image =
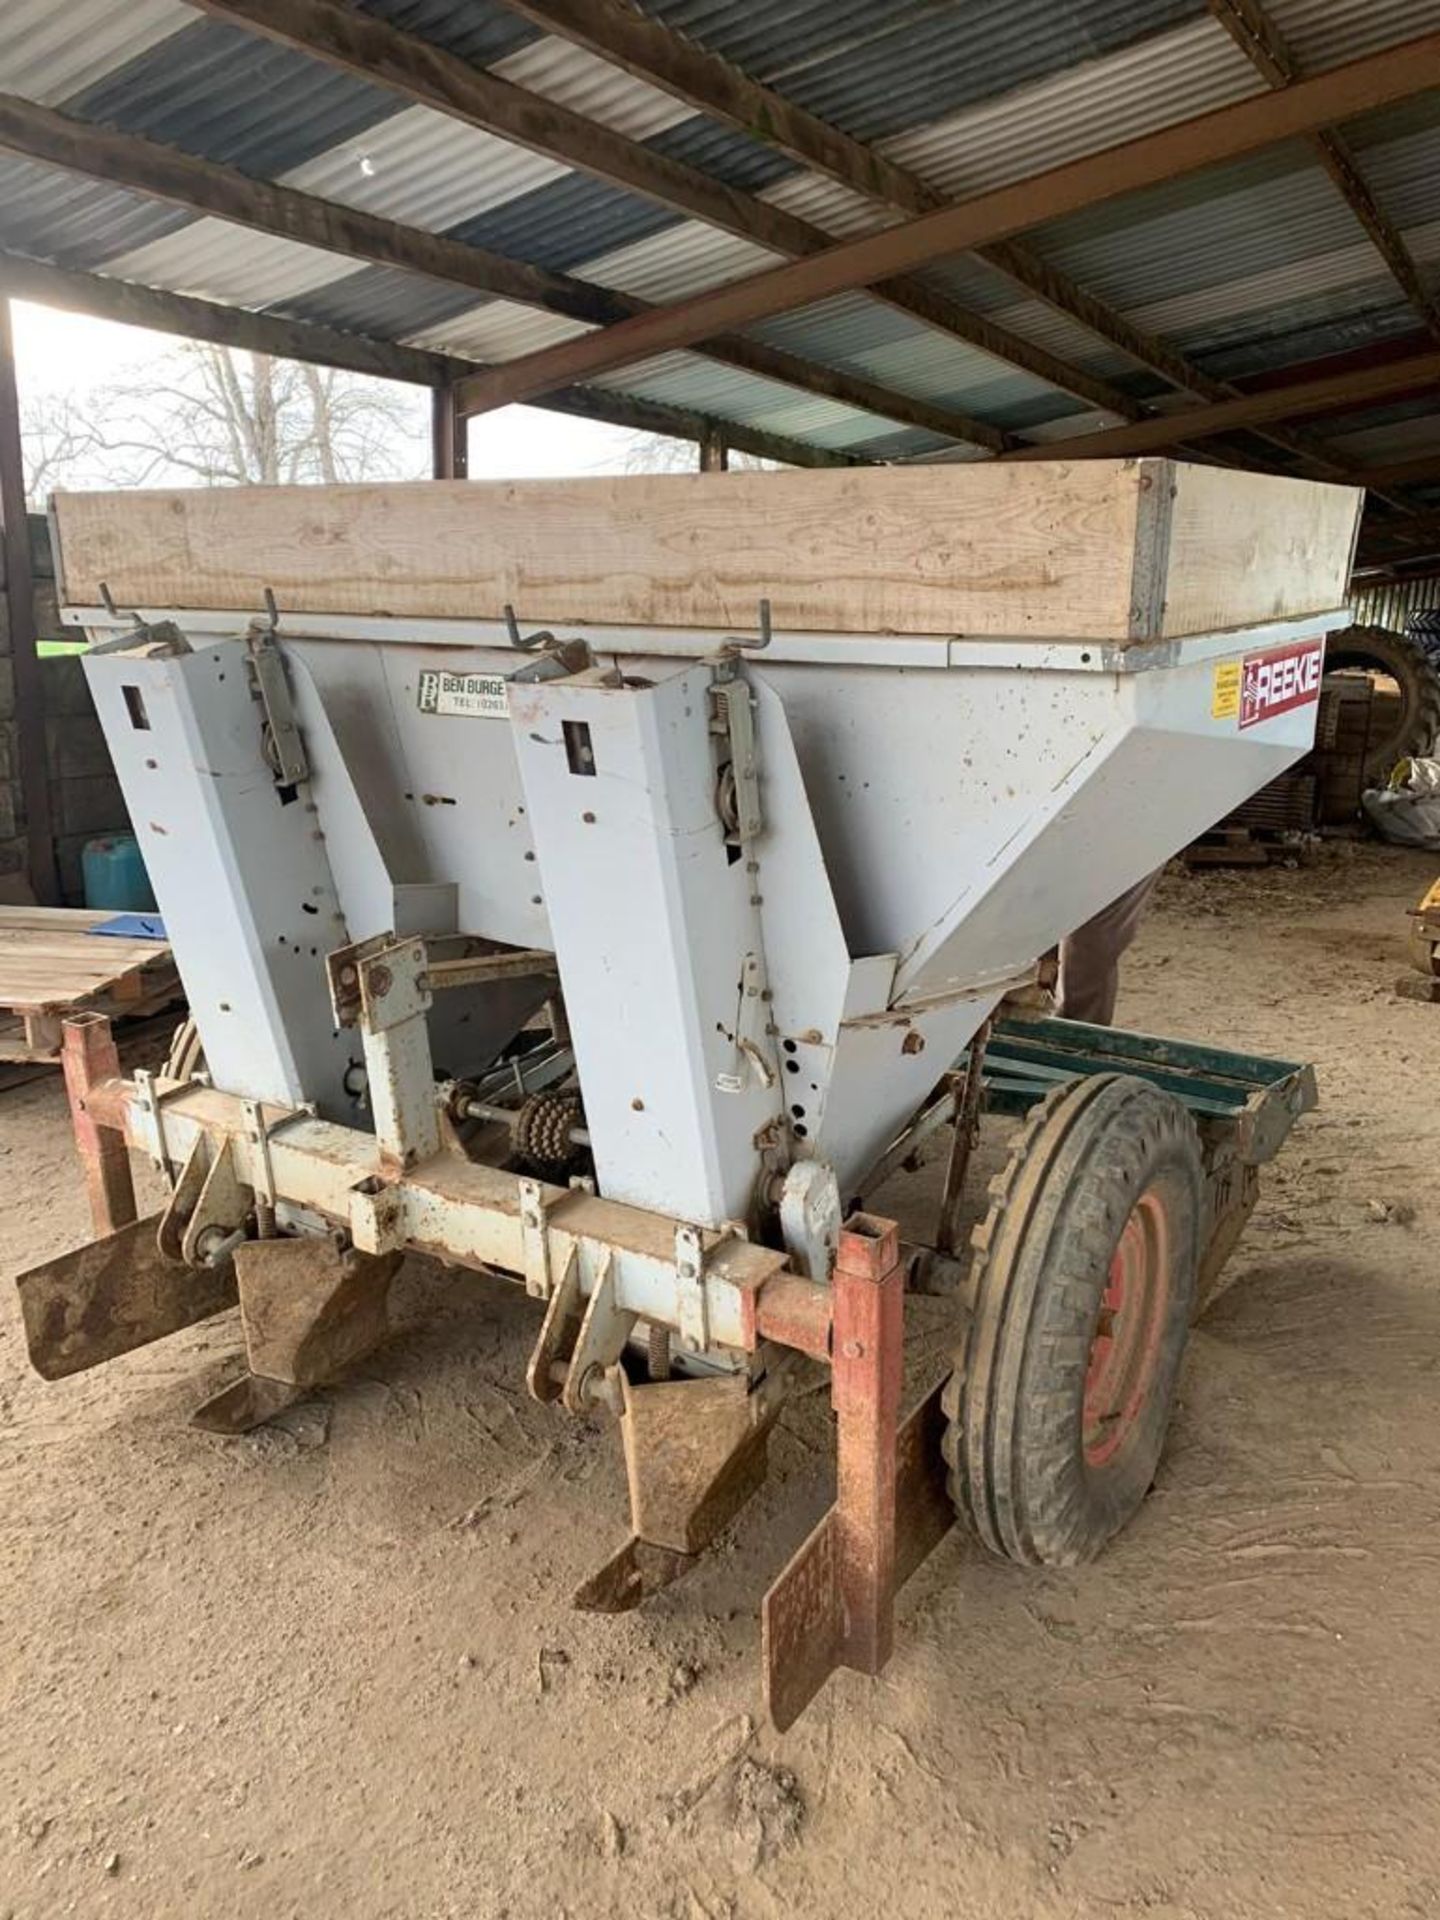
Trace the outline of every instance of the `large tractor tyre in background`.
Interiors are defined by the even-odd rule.
[[[1332,635],[1325,656],[1325,675],[1344,672],[1366,672],[1379,681],[1376,705],[1377,721],[1366,744],[1364,769],[1366,785],[1382,785],[1398,761],[1411,756],[1433,755],[1440,732],[1440,663],[1417,636],[1378,627],[1355,626]],[[1394,682],[1395,696],[1384,684]]]
[[[1203,1175],[1199,1143],[1188,1113],[1176,1098],[1130,1076],[1103,1074],[1060,1087],[1034,1109],[1004,1172],[992,1183],[989,1215],[976,1232],[970,1323],[944,1396],[946,1464],[958,1515],[995,1554],[1030,1565],[1070,1566],[1092,1558],[1135,1512],[1151,1486],[1161,1453],[1190,1320],[1204,1233]]]

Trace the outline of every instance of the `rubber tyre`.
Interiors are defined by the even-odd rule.
[[[951,1495],[960,1518],[993,1553],[1023,1564],[1062,1567],[1092,1559],[1135,1512],[1151,1485],[1162,1449],[1191,1315],[1203,1238],[1204,1204],[1200,1148],[1189,1114],[1176,1098],[1129,1075],[1102,1075],[1061,1086],[1034,1109],[1005,1170],[992,1182],[990,1213],[974,1235],[970,1326],[942,1400],[947,1422],[943,1442]],[[1121,1239],[1142,1201],[1146,1218],[1158,1207],[1164,1222],[1163,1283],[1152,1286],[1143,1392],[1114,1455],[1098,1466],[1087,1454],[1086,1391],[1097,1333]]]
[[[1440,666],[1418,636],[1378,627],[1355,626],[1333,635],[1326,649],[1325,674],[1355,669],[1383,674],[1394,680],[1400,692],[1400,708],[1395,720],[1367,744],[1364,769],[1369,783],[1384,783],[1397,762],[1409,756],[1431,756],[1440,733]]]

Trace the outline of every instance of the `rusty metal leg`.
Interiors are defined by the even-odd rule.
[[[124,1130],[99,1123],[91,1110],[90,1095],[100,1083],[120,1078],[118,1054],[108,1017],[90,1012],[65,1019],[63,1030],[62,1063],[75,1140],[84,1170],[96,1238],[109,1236],[136,1220],[136,1203]]]
[[[857,1213],[841,1232],[834,1274],[834,1343],[832,1357],[832,1401],[837,1417],[836,1570],[842,1617],[840,1656],[843,1664],[871,1674],[880,1672],[892,1649],[895,1578],[896,1447],[903,1366],[903,1271],[896,1223]]]
[[[912,1460],[922,1428],[911,1416],[902,1448],[899,1412],[903,1359],[903,1269],[897,1227],[893,1221],[856,1213],[841,1232],[833,1283],[832,1401],[837,1415],[837,1499],[766,1595],[762,1617],[767,1705],[778,1729],[790,1726],[838,1665],[876,1674],[891,1652],[895,1585],[915,1564],[907,1537],[897,1554],[897,1511],[907,1532],[922,1525],[927,1547],[945,1530],[933,1520],[928,1461],[916,1476]]]

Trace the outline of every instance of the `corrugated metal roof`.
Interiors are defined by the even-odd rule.
[[[1313,73],[1436,29],[1436,0],[1267,0],[1267,11],[1288,44],[1303,73]]]
[[[546,267],[564,270],[680,223],[677,216],[653,203],[585,175],[567,171],[554,180],[455,225],[451,230],[455,238]]]
[[[483,67],[501,60],[539,36],[539,31],[496,0],[353,0],[359,10],[373,15]]]
[[[1219,328],[1190,349],[1216,378],[1240,380],[1297,365],[1309,365],[1330,355],[1415,336],[1416,313],[1386,276],[1377,278],[1368,290],[1348,292],[1341,303],[1331,295],[1277,308],[1263,320],[1260,332],[1254,316],[1231,324],[1232,340]]]
[[[1030,238],[1036,250],[1100,297],[1130,309],[1199,289],[1218,289],[1233,279],[1324,258],[1355,239],[1356,218],[1308,147],[1297,146],[1268,154],[1205,180],[1181,181],[1036,231]]]
[[[492,66],[498,75],[630,138],[640,141],[691,117],[692,110],[672,96],[633,77],[575,45],[551,36],[537,39]]]
[[[489,362],[502,362],[593,330],[584,323],[501,299],[475,305],[443,322],[407,336],[413,344]]]
[[[127,60],[125,64],[64,103],[68,112],[271,178],[398,111],[397,95],[211,18],[201,20]]]
[[[293,317],[388,339],[407,339],[424,327],[440,323],[474,305],[474,291],[407,271],[379,266],[369,266],[338,279],[332,278],[307,290],[272,297],[265,303]]]
[[[883,151],[923,175],[934,187],[959,198],[1036,173],[1115,143],[1121,132],[1126,139],[1264,90],[1265,83],[1220,25],[1208,17],[1097,60],[1055,73],[1042,82],[974,105],[962,113],[882,142]]]
[[[184,225],[186,216],[160,203],[65,172],[48,169],[7,154],[0,154],[0,246],[30,257],[72,267],[106,266],[126,249]]]
[[[685,221],[612,253],[584,261],[580,268],[582,278],[659,304],[679,300],[713,286],[743,277],[774,265],[780,257],[768,250],[695,221]]]
[[[443,322],[407,336],[413,344],[484,361],[503,362],[593,330],[584,323],[501,299],[475,305]]]
[[[443,231],[562,177],[569,171],[561,165],[422,106],[413,106],[355,135],[287,172],[285,182],[312,193],[432,231]]]
[[[768,0],[760,7],[751,0],[641,0],[643,10],[732,60],[763,81],[787,80],[810,63],[847,49],[857,62],[866,59],[866,47],[876,34],[919,21],[934,11],[934,0]]]
[[[195,23],[195,11],[181,0],[128,0],[124,8],[90,9],[91,16],[77,23],[75,9],[56,4],[56,0],[6,0],[0,11],[0,89],[45,104],[58,104],[110,74],[120,63],[159,44],[165,37]]]
[[[215,217],[189,221],[177,230],[109,260],[108,272],[149,286],[249,308],[259,308],[326,284],[353,270],[352,264],[333,254],[283,238],[240,227]]]
[[[687,353],[673,353],[594,382],[599,387],[638,394],[661,403],[692,408],[834,448],[857,448],[870,439],[895,432],[895,423],[824,398],[808,396]]]
[[[845,49],[786,76],[785,92],[800,104],[863,140],[879,140],[955,113],[964,106],[1094,60],[1195,17],[1203,8],[1203,0],[1067,0],[1065,5],[1016,4],[1016,0],[973,0],[965,8],[938,8],[894,24],[868,41],[860,58]]]
[[[767,251],[208,17],[175,0],[0,0],[0,90],[11,89],[337,201],[658,300],[673,301],[768,265]],[[1198,0],[642,0],[647,9],[957,195],[1000,184],[1263,89],[1264,81]],[[1369,242],[1303,145],[1059,221],[1027,240],[1097,294],[1212,367],[1261,372],[1416,325]],[[462,357],[504,359],[585,330],[577,324],[415,275],[276,240],[40,168],[0,159],[0,244],[79,267],[107,267],[151,284],[440,347]],[[876,229],[897,216],[521,20],[497,0],[357,0],[369,12],[840,236]],[[1043,438],[1081,431],[1101,418],[1074,398],[856,292],[761,324],[754,334],[793,353]],[[690,351],[605,377],[605,386],[880,458],[927,457],[953,445],[868,413],[746,376]],[[1440,100],[1432,97],[1365,118],[1346,129],[1374,190],[1428,272],[1440,261]],[[924,270],[951,299],[1134,394],[1158,384],[1117,350],[969,255]],[[1303,69],[1315,70],[1434,26],[1439,0],[1268,0]],[[1366,431],[1418,431],[1394,413]]]

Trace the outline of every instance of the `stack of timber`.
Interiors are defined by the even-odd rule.
[[[170,947],[164,940],[97,935],[90,930],[116,917],[112,913],[30,907],[0,907],[0,1063],[49,1064],[59,1060],[63,1019],[77,1012],[99,1012],[114,1018],[143,1019],[157,1014],[180,999],[181,990]]]

